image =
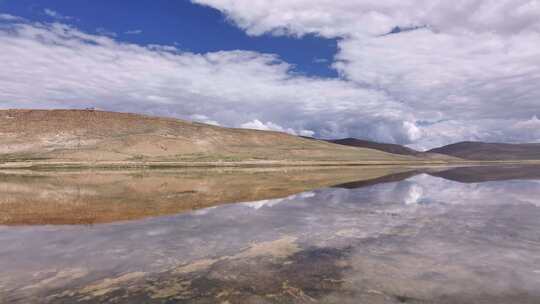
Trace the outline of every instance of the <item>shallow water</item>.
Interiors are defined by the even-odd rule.
[[[0,302],[5,303],[400,303],[540,303],[540,167],[498,167],[438,168],[334,168],[315,170],[176,172],[91,172],[45,173],[12,172],[1,175],[0,182],[4,196],[0,201],[1,220],[0,233]],[[82,214],[77,220],[71,220],[77,212]]]

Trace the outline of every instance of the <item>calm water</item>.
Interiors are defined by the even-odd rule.
[[[188,173],[168,172],[122,172],[46,173],[8,172],[0,175],[0,221],[0,303],[369,303],[540,303],[540,167],[501,167],[439,168],[351,168],[345,169],[242,172],[217,171]]]

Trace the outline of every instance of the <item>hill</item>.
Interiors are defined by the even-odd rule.
[[[540,143],[522,144],[489,143],[480,142],[461,142],[437,148],[427,151],[433,153],[438,153],[461,158],[468,160],[477,160],[486,161],[503,160],[507,161],[518,160],[540,160]]]
[[[354,138],[346,138],[342,139],[326,140],[326,141],[337,144],[346,146],[350,146],[360,148],[365,148],[372,149],[388,153],[399,155],[403,155],[412,156],[428,160],[456,161],[459,161],[459,159],[452,156],[435,153],[418,151],[401,145],[396,144],[382,143]]]
[[[0,110],[0,134],[2,138],[0,145],[0,161],[6,162],[21,161],[77,161],[81,162],[120,161],[221,162],[259,161],[366,162],[403,162],[420,161],[420,158],[408,155],[397,155],[366,148],[355,148],[316,140],[312,140],[279,132],[227,128],[169,118],[161,118],[135,114],[88,110]]]
[[[355,138],[342,138],[344,139],[326,140],[329,142],[342,145],[349,146],[373,149],[395,154],[415,156],[423,154],[422,152],[400,145],[396,144],[382,143],[371,141],[363,140]]]

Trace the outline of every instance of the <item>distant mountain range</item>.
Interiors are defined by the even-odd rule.
[[[343,138],[345,139],[327,140],[329,142],[349,146],[373,149],[395,154],[415,156],[417,157],[432,158],[438,155],[444,155],[461,159],[483,161],[494,161],[499,160],[503,161],[522,160],[540,160],[540,143],[518,144],[495,143],[473,142],[463,142],[452,144],[422,152],[401,145],[393,144],[381,143],[353,138]]]
[[[360,148],[367,148],[382,151],[389,153],[400,155],[404,155],[417,157],[425,159],[429,159],[433,160],[437,159],[456,160],[460,160],[453,156],[440,153],[424,152],[415,150],[411,148],[404,146],[396,144],[382,143],[371,141],[354,138],[342,138],[344,139],[326,140],[326,141],[337,144],[342,145],[355,147]]]
[[[329,142],[342,145],[358,147],[374,149],[391,153],[396,154],[417,156],[422,154],[422,152],[400,145],[396,144],[381,143],[372,141],[365,140],[354,138],[342,138],[344,139],[326,140]]]
[[[540,179],[540,165],[536,164],[532,164],[525,166],[521,164],[498,164],[494,165],[477,165],[464,167],[458,166],[454,166],[448,167],[444,166],[432,167],[419,167],[405,171],[398,172],[382,176],[334,185],[333,188],[357,189],[383,183],[390,183],[399,182],[420,174],[426,174],[452,181],[463,183],[478,183],[494,181],[523,180],[536,180]]]
[[[540,159],[540,143],[518,144],[495,143],[473,142],[461,142],[429,150],[428,152],[434,153],[438,153],[456,157],[469,160],[536,160]]]
[[[464,183],[475,183],[491,181],[518,180],[540,180],[540,165],[534,165],[532,164],[527,166],[519,165],[489,166],[458,167],[440,171],[428,172],[429,175],[445,178],[445,179]]]

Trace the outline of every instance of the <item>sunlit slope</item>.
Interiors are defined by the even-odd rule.
[[[278,132],[226,128],[168,118],[162,118],[133,114],[86,110],[0,110],[0,157],[3,161],[28,160],[81,161],[208,161],[248,161],[271,160],[306,161],[413,161],[421,159],[413,156],[391,154],[376,150],[343,146],[321,141],[312,140]]]

